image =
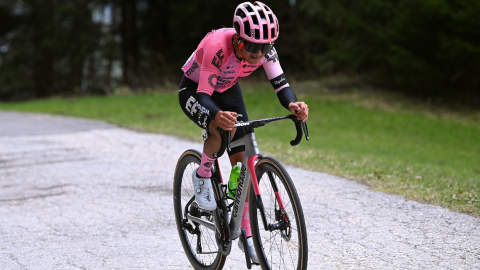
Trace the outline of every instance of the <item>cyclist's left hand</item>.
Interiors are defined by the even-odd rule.
[[[291,102],[288,107],[291,113],[296,116],[298,120],[302,120],[303,122],[307,121],[309,112],[308,106],[306,103],[302,102]]]

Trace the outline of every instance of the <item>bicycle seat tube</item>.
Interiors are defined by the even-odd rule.
[[[229,223],[232,239],[235,239],[239,237],[241,233],[241,224],[242,216],[244,208],[244,203],[247,197],[248,189],[251,179],[251,173],[255,173],[254,166],[248,166],[254,163],[260,153],[256,139],[253,129],[248,129],[244,137],[232,143],[232,147],[238,146],[245,145],[245,152],[244,156],[241,170],[240,175],[238,181],[238,185],[234,202],[230,224]]]

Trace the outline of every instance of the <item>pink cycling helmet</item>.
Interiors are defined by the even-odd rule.
[[[248,42],[255,43],[269,43],[273,42],[278,38],[279,30],[279,26],[278,21],[272,10],[262,2],[257,1],[252,4],[249,2],[245,2],[238,5],[234,14],[234,27],[237,33],[240,37]]]

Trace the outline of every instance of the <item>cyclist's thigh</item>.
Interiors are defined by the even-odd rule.
[[[198,84],[189,79],[184,76],[181,81],[179,88],[179,102],[182,109],[185,114],[196,124],[203,129],[207,129],[212,119],[209,116],[209,115],[202,110],[203,106],[199,106],[196,95]]]
[[[222,93],[215,92],[212,96],[213,101],[224,111],[232,111],[238,114],[237,121],[248,121],[248,117],[243,97],[239,83],[237,82],[236,84],[227,90]],[[233,139],[232,137],[232,142],[242,138],[245,134],[243,129],[240,128],[236,130]],[[230,156],[236,153],[245,151],[245,146],[243,146],[233,148],[231,152],[227,152]]]

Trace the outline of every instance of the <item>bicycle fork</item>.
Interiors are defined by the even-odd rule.
[[[266,231],[282,230],[283,231],[287,230],[290,226],[290,221],[287,213],[277,185],[274,179],[273,173],[269,171],[267,173],[270,183],[271,184],[276,197],[276,205],[278,202],[278,210],[275,204],[275,220],[279,222],[272,224],[268,224],[267,221],[264,207],[258,184],[258,180],[256,175],[255,166],[255,162],[258,158],[257,154],[249,159],[248,164],[256,197],[256,207],[260,213],[263,224]],[[287,235],[286,239],[289,240],[289,237]],[[290,235],[289,233],[286,234]]]

